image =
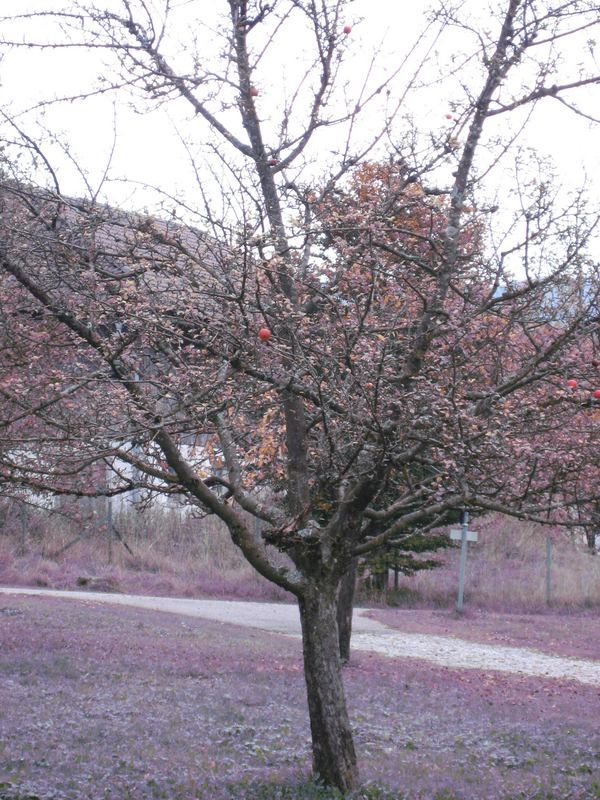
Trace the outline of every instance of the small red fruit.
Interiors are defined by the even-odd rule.
[[[592,394],[593,398],[596,399],[600,399],[600,389],[596,389]]]
[[[252,97],[256,97],[259,95],[259,91],[256,87],[252,86],[251,88],[250,86],[250,94]]]
[[[276,166],[278,163],[278,159],[273,157],[268,160],[268,165],[272,167]]]
[[[568,379],[570,380],[567,380],[566,384],[568,387],[574,389],[575,387],[576,389],[578,384],[576,380],[572,379]]]
[[[271,333],[271,332],[268,328],[264,327],[258,331],[258,336],[262,341],[266,341],[270,339],[272,334]]]
[[[445,113],[445,118],[449,120],[451,120],[453,119],[453,115],[449,113],[447,113],[446,115]]]
[[[343,28],[343,33],[347,35],[352,32],[352,27],[349,25],[345,25]]]

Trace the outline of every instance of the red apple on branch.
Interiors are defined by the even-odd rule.
[[[263,341],[268,341],[271,337],[272,335],[271,330],[265,327],[262,327],[258,332],[258,337]]]

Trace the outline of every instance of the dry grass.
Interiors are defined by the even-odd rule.
[[[546,609],[546,536],[552,537],[551,607],[564,610],[600,607],[600,556],[591,554],[584,545],[582,538],[571,533],[496,515],[473,521],[471,527],[479,533],[478,543],[469,546],[464,601],[479,608],[497,611],[536,612]],[[442,567],[431,571],[423,571],[410,578],[401,578],[399,592],[389,598],[398,605],[415,605],[423,607],[449,607],[456,601],[458,578],[459,547],[437,555]]]
[[[55,553],[74,539],[83,526],[55,515],[30,512],[25,529],[19,514],[5,514],[4,535],[0,535],[0,583],[47,586],[54,588],[75,588],[80,577],[92,576],[101,579],[96,588],[147,594],[287,600],[291,597],[256,574],[233,544],[226,529],[214,518],[197,519],[186,514],[156,508],[140,513],[130,509],[115,515],[115,523],[132,552],[115,538],[109,546],[106,528],[99,528],[56,558]],[[560,610],[600,608],[600,556],[590,555],[579,536],[495,515],[475,520],[471,527],[479,532],[479,543],[469,546],[465,600],[471,607],[506,612],[538,612],[546,609],[546,535],[553,536],[551,607]],[[442,567],[400,579],[399,590],[384,597],[359,594],[360,601],[388,601],[395,605],[417,608],[451,608],[456,601],[459,549],[455,548],[437,554]]]
[[[249,597],[268,600],[287,600],[290,596],[256,573],[233,544],[225,527],[212,517],[200,519],[174,511],[152,509],[141,513],[131,510],[115,515],[114,523],[130,550],[115,536],[109,541],[106,526],[100,527],[59,555],[60,551],[77,537],[84,527],[58,517],[40,513],[30,514],[28,531],[24,541],[19,522],[5,525],[6,536],[0,538],[0,583],[9,584],[47,586],[53,588],[74,588],[83,577],[99,578],[98,589],[160,595],[231,597]]]

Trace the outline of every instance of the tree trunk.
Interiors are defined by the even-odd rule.
[[[596,544],[596,536],[597,530],[595,529],[585,528],[585,535],[588,549],[590,553],[594,555],[597,553]]]
[[[350,646],[352,627],[352,620],[355,590],[357,566],[357,559],[354,558],[342,579],[338,593],[337,608],[337,619],[339,639],[339,645],[340,657],[343,664],[348,663],[350,658]]]
[[[308,591],[299,601],[303,640],[304,669],[312,737],[313,761],[314,772],[325,784],[336,787],[343,793],[356,786],[358,775],[355,753],[343,686],[336,615],[335,587],[315,588]]]

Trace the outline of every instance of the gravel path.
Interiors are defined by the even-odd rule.
[[[360,633],[352,637],[352,646],[358,650],[370,650],[392,657],[413,658],[422,659],[449,667],[500,671],[547,678],[574,680],[583,683],[600,686],[600,661],[587,660],[548,655],[537,650],[497,645],[480,644],[452,637],[398,632],[394,631],[392,635],[379,635]]]
[[[354,613],[352,645],[355,650],[375,652],[390,657],[421,659],[448,667],[499,671],[555,679],[572,680],[587,684],[600,686],[600,661],[577,659],[549,655],[533,649],[476,643],[448,636],[410,633],[404,633],[364,616],[366,609],[357,608]],[[300,636],[300,622],[297,605],[235,601],[184,599],[116,594],[24,588],[0,588],[0,594],[13,595],[37,595],[76,599],[91,602],[127,605],[244,626],[296,637]]]
[[[294,603],[287,604],[240,601],[207,600],[130,595],[124,594],[25,588],[0,588],[0,593],[59,597],[112,604],[126,605],[196,617],[284,634],[299,635],[301,630],[298,606]],[[382,623],[362,616],[366,609],[355,609],[354,630],[358,633],[391,633],[391,629]]]

